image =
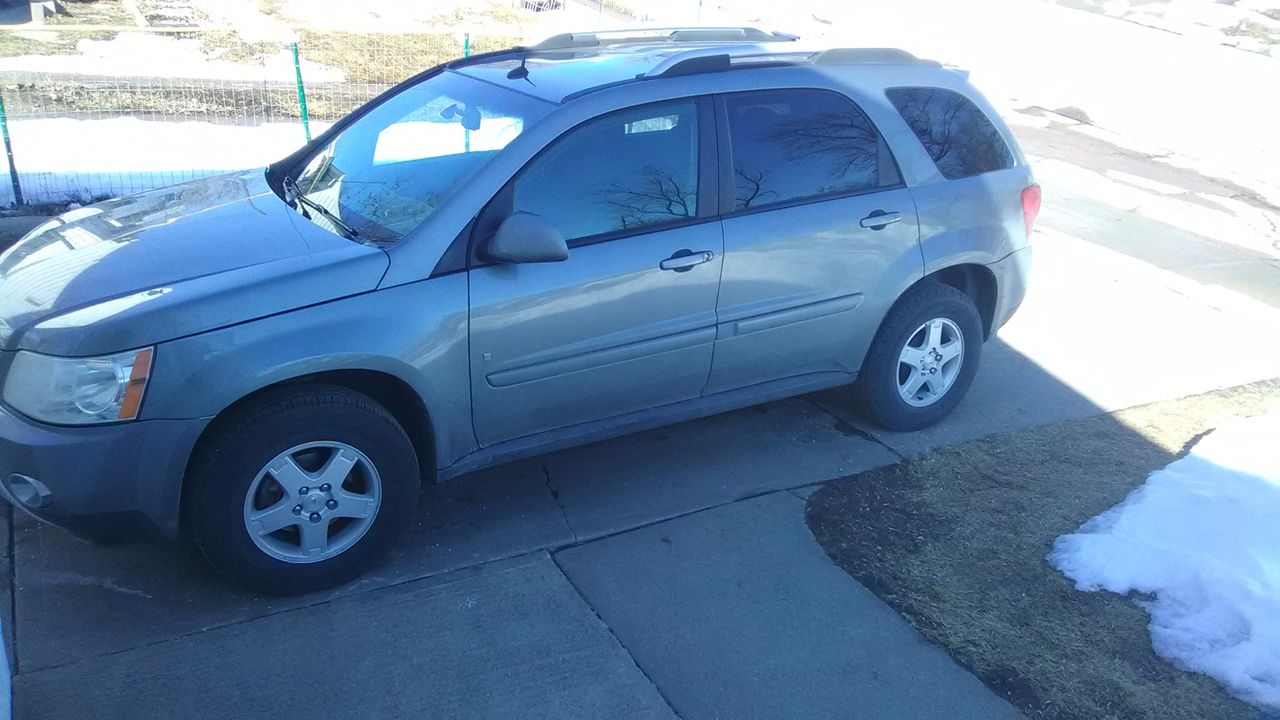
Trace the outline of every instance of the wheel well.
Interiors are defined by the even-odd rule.
[[[201,434],[188,461],[188,472],[194,459],[208,436],[219,426],[219,422],[264,394],[282,387],[312,384],[337,385],[365,394],[386,409],[404,429],[413,445],[419,461],[423,481],[434,482],[436,469],[433,432],[430,417],[418,393],[404,381],[390,374],[368,370],[336,370],[303,375],[263,387],[241,398],[219,412]]]
[[[994,275],[989,268],[976,264],[962,264],[944,268],[924,277],[916,283],[931,281],[940,282],[955,288],[968,295],[975,305],[982,321],[984,339],[991,339],[997,293],[997,283]]]

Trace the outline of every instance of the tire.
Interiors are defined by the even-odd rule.
[[[880,427],[894,431],[915,431],[934,425],[952,412],[967,392],[979,365],[983,340],[982,323],[974,303],[967,295],[951,286],[930,282],[911,290],[898,301],[885,318],[872,344],[855,385],[855,395],[863,412]],[[918,364],[910,365],[903,363],[908,349],[919,351]],[[955,337],[960,339],[959,356],[948,357],[956,348],[948,342]],[[942,342],[932,344],[932,328],[939,328]],[[911,384],[921,378],[925,383],[912,395]]]
[[[184,493],[184,530],[206,560],[222,575],[251,590],[274,595],[296,594],[327,588],[357,578],[382,559],[413,521],[421,488],[418,463],[412,443],[396,420],[371,398],[340,386],[289,387],[264,395],[218,421],[193,458]]]

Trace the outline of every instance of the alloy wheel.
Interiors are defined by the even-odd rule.
[[[964,360],[964,337],[956,323],[946,318],[934,318],[920,325],[908,338],[900,353],[897,371],[898,392],[905,403],[913,407],[926,407],[935,403],[950,390],[959,374]]]
[[[244,525],[255,544],[269,556],[289,563],[314,563],[337,556],[358,542],[373,524],[381,502],[381,479],[374,465],[364,453],[349,445],[335,441],[317,441],[298,445],[278,454],[259,471],[249,487],[244,504]]]

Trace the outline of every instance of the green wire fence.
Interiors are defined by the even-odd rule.
[[[0,30],[0,133],[4,141],[9,183],[0,183],[0,207],[9,204],[85,201],[143,190],[242,167],[264,165],[287,154],[332,123],[401,80],[452,58],[519,45],[521,36],[470,32],[368,33],[300,29],[289,42],[249,42],[226,30],[113,29],[59,28],[55,25],[36,31]],[[174,153],[189,153],[193,159],[187,164],[171,161]]]

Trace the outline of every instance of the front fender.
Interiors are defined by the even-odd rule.
[[[438,465],[445,466],[477,447],[471,425],[466,276],[460,273],[371,292],[161,344],[141,411],[144,418],[189,418],[214,416],[240,399],[263,388],[304,375],[335,370],[373,370],[397,377],[419,394],[431,414]]]

